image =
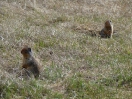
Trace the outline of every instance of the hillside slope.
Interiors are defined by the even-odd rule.
[[[131,99],[132,95],[132,28],[132,0],[81,0],[37,0],[35,3],[35,0],[1,0],[0,3],[0,76],[0,98],[3,99],[52,99],[56,98],[57,99],[98,99]],[[38,80],[32,79],[26,80],[22,78],[17,76],[17,74],[21,73],[22,56],[20,52],[23,46],[24,45],[29,45],[33,50],[35,57],[39,58],[42,65],[42,72],[40,77]],[[96,33],[102,29],[105,21],[109,19],[113,21],[115,34],[113,35],[113,39],[102,39],[96,36],[92,36],[91,33],[95,32]],[[50,52],[54,52],[51,56]]]

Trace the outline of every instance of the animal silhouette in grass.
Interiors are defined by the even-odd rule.
[[[112,38],[113,32],[113,25],[111,21],[109,20],[107,20],[104,25],[104,28],[99,32],[101,33],[99,33],[102,38]]]
[[[22,68],[26,69],[25,70],[25,72],[29,77],[33,74],[35,78],[38,78],[40,74],[40,66],[37,60],[33,57],[31,48],[27,46],[25,46],[21,51],[22,56],[23,54],[23,61]]]

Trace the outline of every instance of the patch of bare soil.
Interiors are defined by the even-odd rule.
[[[83,33],[92,37],[99,37],[100,39],[101,35],[99,34],[101,30],[102,29],[98,30],[91,29],[83,25],[79,25],[81,26],[72,26],[71,29],[76,32],[79,33]],[[118,36],[117,31],[118,33],[118,30],[114,30],[113,34],[116,36]]]

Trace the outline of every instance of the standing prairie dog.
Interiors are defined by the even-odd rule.
[[[113,32],[113,25],[111,21],[109,20],[107,20],[104,25],[104,27],[101,31],[100,33],[99,33],[102,38],[112,38]]]
[[[26,46],[21,50],[21,54],[23,55],[23,63],[22,68],[25,68],[26,72],[28,75],[28,76],[32,76],[30,75],[33,74],[35,78],[38,78],[40,73],[40,65],[39,64],[33,56],[32,53],[31,48],[27,46]]]

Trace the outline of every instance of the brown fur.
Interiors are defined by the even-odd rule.
[[[113,25],[111,21],[107,20],[104,25],[104,28],[101,30],[100,35],[101,37],[106,38],[112,38],[113,32]]]
[[[21,51],[22,56],[23,54],[23,63],[22,68],[25,68],[26,70],[26,74],[27,72],[28,76],[31,76],[31,72],[33,74],[35,78],[38,78],[40,73],[40,65],[39,64],[33,56],[32,53],[31,48],[27,46],[25,46]]]

